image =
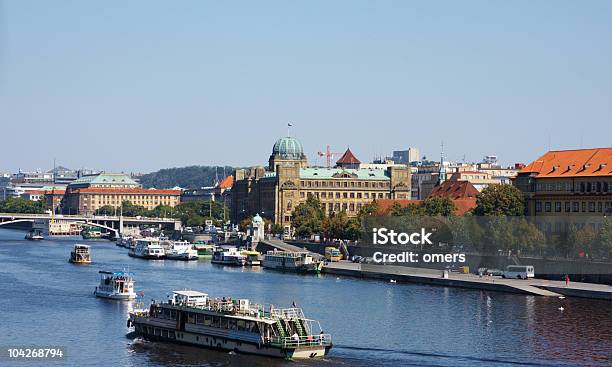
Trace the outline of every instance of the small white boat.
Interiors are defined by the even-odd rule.
[[[33,230],[35,229],[28,231],[24,238],[27,240],[40,240],[44,239],[44,238],[41,231],[39,230]]]
[[[134,247],[130,249],[128,255],[133,257],[137,257],[147,259],[163,259],[165,256],[165,252],[164,248],[160,244],[159,239],[151,238],[145,238],[143,239],[137,239]]]
[[[167,259],[188,261],[191,260],[199,260],[198,251],[193,248],[192,244],[186,241],[167,241],[164,246],[165,250],[165,255]]]
[[[136,294],[134,288],[134,284],[133,273],[121,271],[122,272],[99,271],[100,276],[100,284],[95,289],[94,294],[98,297],[116,300],[132,300],[136,298]]]
[[[76,264],[91,264],[91,257],[90,246],[82,244],[75,244],[73,249],[70,254],[69,262]]]
[[[247,256],[241,253],[234,247],[230,247],[216,250],[213,254],[211,262],[216,264],[227,265],[240,266],[244,266],[247,260]]]

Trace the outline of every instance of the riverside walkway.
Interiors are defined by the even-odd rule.
[[[508,292],[541,296],[566,296],[608,300],[612,300],[612,286],[588,283],[572,282],[567,287],[564,281],[557,281],[538,279],[521,280],[517,279],[503,279],[499,277],[479,276],[472,274],[449,273],[448,278],[444,278],[441,270],[418,268],[402,266],[353,263],[346,261],[327,263],[323,268],[323,273],[357,277],[379,279],[391,281],[417,283],[444,286]]]

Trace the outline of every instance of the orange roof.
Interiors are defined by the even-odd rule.
[[[65,190],[62,190],[54,189],[52,190],[45,190],[45,195],[63,195],[65,194]]]
[[[380,199],[376,201],[377,205],[377,215],[388,215],[391,209],[396,202],[401,206],[404,207],[408,205],[417,205],[423,202],[420,200],[416,200],[400,199],[396,200],[392,199]],[[451,199],[454,204],[456,209],[454,214],[460,216],[471,210],[476,207],[476,197],[466,197],[468,198]]]
[[[219,188],[224,189],[228,189],[232,187],[234,182],[234,178],[231,174],[230,176],[225,177],[218,185]]]
[[[71,192],[76,193],[88,193],[111,194],[138,194],[161,195],[181,195],[181,190],[150,189],[136,188],[93,188],[82,188],[71,191]]]
[[[348,164],[359,164],[361,163],[355,156],[351,151],[349,147],[347,149],[340,159],[336,162],[337,165]]]
[[[612,148],[594,148],[592,149],[566,150],[560,151],[550,151],[520,170],[518,174],[533,173],[539,178],[578,177],[605,176],[612,176]]]
[[[445,181],[440,185],[435,187],[430,194],[429,197],[446,197],[452,199],[456,199],[473,197],[475,198],[479,191],[468,181],[459,180],[457,181]]]

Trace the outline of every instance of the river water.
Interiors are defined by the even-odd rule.
[[[55,362],[11,362],[0,359],[0,365],[141,366],[390,366],[612,366],[612,302],[568,298],[561,299],[408,284],[397,284],[332,276],[309,276],[281,273],[259,269],[224,267],[208,262],[150,261],[128,257],[127,250],[106,241],[85,241],[78,239],[56,239],[33,242],[23,240],[24,231],[0,229],[0,347],[19,345],[62,346],[66,348],[65,360]],[[308,361],[285,361],[134,339],[127,336],[126,321],[130,304],[99,299],[91,294],[98,282],[98,270],[125,270],[135,271],[137,291],[144,291],[146,299],[164,300],[172,290],[188,288],[203,291],[213,296],[228,296],[288,307],[294,302],[304,309],[306,316],[320,321],[325,331],[333,335],[334,347],[326,360]],[[76,241],[92,245],[93,264],[87,266],[77,266],[67,262],[70,251]]]

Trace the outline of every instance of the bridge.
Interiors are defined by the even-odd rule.
[[[163,229],[170,230],[181,230],[181,223],[179,219],[169,218],[130,217],[123,216],[77,215],[37,214],[7,213],[0,213],[0,227],[4,225],[25,222],[35,223],[44,222],[48,225],[55,222],[72,223],[87,226],[97,227],[112,232],[116,235],[123,233],[126,228],[137,228],[143,225],[156,226]]]

